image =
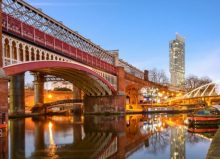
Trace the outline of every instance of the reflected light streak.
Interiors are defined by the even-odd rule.
[[[56,151],[56,146],[54,141],[53,132],[53,126],[52,122],[49,122],[48,126],[49,128],[49,143],[50,141],[49,150],[49,154],[50,156],[54,156]]]
[[[48,125],[49,129],[49,137],[50,145],[53,145],[54,143],[53,134],[52,129],[53,125],[50,121]]]

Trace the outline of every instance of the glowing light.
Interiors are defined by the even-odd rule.
[[[53,97],[52,94],[48,94],[48,98],[51,99]]]

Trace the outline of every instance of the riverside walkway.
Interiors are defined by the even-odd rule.
[[[220,128],[219,128],[214,137],[210,146],[206,159],[220,159],[220,149],[219,151],[220,145]]]

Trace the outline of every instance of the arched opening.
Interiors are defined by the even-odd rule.
[[[39,61],[40,59],[40,53],[38,49],[36,52],[36,60]]]
[[[135,85],[130,85],[126,87],[126,95],[129,100],[129,105],[132,106],[133,109],[137,108],[139,103],[140,103],[139,98],[139,87]]]
[[[35,61],[35,57],[34,48],[31,48],[31,61]]]
[[[6,58],[10,58],[10,53],[9,40],[7,39],[5,39],[5,48],[4,53],[5,51],[5,56]]]
[[[45,60],[45,54],[46,53],[42,52],[42,58],[40,59]]]
[[[28,46],[25,46],[25,55],[26,61],[30,61],[29,56],[29,51]]]
[[[24,61],[23,50],[22,44],[19,44],[19,49],[20,61]]]
[[[47,52],[46,56],[46,60],[49,60],[49,54]]]
[[[142,87],[139,91],[140,98],[142,102],[142,103],[149,104],[154,104],[160,102],[160,93],[158,88],[152,87]],[[165,92],[161,92],[165,94],[163,95],[166,95]]]
[[[16,44],[13,40],[12,45],[12,58],[13,60],[17,60],[17,53]]]

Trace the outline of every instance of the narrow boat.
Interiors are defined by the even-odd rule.
[[[192,114],[187,117],[188,121],[188,124],[191,125],[211,125],[220,124],[220,105],[214,105],[216,106],[212,106],[212,107],[199,110],[196,112]]]

